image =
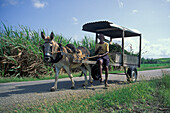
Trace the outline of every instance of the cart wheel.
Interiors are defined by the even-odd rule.
[[[127,81],[130,82],[136,82],[137,78],[137,69],[134,67],[129,67],[126,75],[127,77]]]
[[[94,80],[98,80],[102,77],[100,75],[99,66],[98,65],[94,65],[93,67],[92,65],[91,72],[92,77]]]

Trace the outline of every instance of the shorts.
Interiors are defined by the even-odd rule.
[[[109,62],[110,63],[108,55],[106,55],[106,56],[98,58],[97,61],[98,64],[100,59],[101,61],[102,59],[103,63],[104,66],[109,66]]]

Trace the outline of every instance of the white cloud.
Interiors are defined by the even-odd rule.
[[[74,22],[74,24],[78,24],[78,19],[75,17],[72,18]]]
[[[162,38],[155,40],[153,41],[155,42],[151,42],[143,38],[142,39],[142,57],[149,58],[170,58],[170,50],[169,52],[170,44],[169,46],[170,42],[170,38]],[[129,51],[131,50],[130,46],[131,48],[132,46],[132,51],[133,49],[134,53],[138,53],[139,51],[139,39],[137,38],[128,38],[126,39],[125,40],[125,49]]]
[[[170,18],[170,14],[168,17]]]
[[[170,0],[167,0],[167,2],[170,2]]]
[[[166,57],[170,57],[170,51],[168,51],[170,47],[169,45],[166,45],[166,41],[161,41],[163,42],[151,44],[150,42],[150,44],[147,49],[148,49],[148,51],[145,56],[149,58],[159,58]]]
[[[139,11],[135,9],[136,10],[132,10],[132,13],[135,14],[139,12]]]
[[[124,3],[120,0],[118,0],[119,8],[123,8],[124,7]]]
[[[15,5],[19,4],[18,3],[18,0],[4,0],[2,4],[2,6]]]
[[[46,4],[47,5],[49,3],[38,0],[32,0],[33,4],[35,8],[44,8]]]

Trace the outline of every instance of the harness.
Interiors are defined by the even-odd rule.
[[[73,51],[69,46],[65,46],[65,48],[68,50],[66,51],[71,51],[69,53],[65,53],[63,50],[63,47],[61,43],[58,43],[58,46],[59,44],[57,51],[54,46],[53,48],[52,46],[52,50],[51,54],[55,55],[54,54],[56,55],[54,59],[51,55],[51,63],[57,63],[62,59],[64,55],[73,55],[73,52],[77,57],[78,59],[79,57],[77,53],[78,52]],[[94,58],[99,56],[97,55],[89,57],[87,57],[87,56],[82,59],[89,59]],[[49,43],[47,42],[46,42],[44,43]]]
[[[63,54],[68,54],[73,55],[73,52],[65,53],[63,52],[63,48],[62,44],[58,43],[59,44],[59,48],[58,48],[57,52],[56,52],[52,54],[57,54],[56,59],[54,59],[52,63],[56,63],[63,58]],[[95,58],[100,56],[98,55],[93,55],[95,56],[90,56],[83,58],[86,59],[90,59]],[[69,47],[65,46],[66,49],[70,51],[72,51]],[[75,53],[78,58],[79,56]],[[58,57],[58,58],[57,59],[57,57]]]
[[[55,59],[52,58],[52,62],[51,60],[52,63],[56,63],[60,61],[63,57],[62,52],[63,52],[63,48],[61,44],[59,43],[58,42],[59,47],[57,51],[60,51],[55,54],[57,54]]]

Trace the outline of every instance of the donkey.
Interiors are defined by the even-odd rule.
[[[75,49],[79,52],[75,53],[68,53],[67,49],[61,45],[61,44],[54,41],[53,42],[54,36],[53,32],[51,32],[50,36],[46,37],[43,32],[41,32],[41,36],[42,38],[45,42],[42,47],[43,47],[44,60],[45,62],[54,63],[56,72],[55,75],[55,81],[54,85],[51,89],[51,91],[55,91],[57,88],[57,83],[60,69],[63,68],[64,68],[68,75],[71,80],[72,84],[71,88],[74,89],[75,87],[75,83],[73,79],[73,77],[71,73],[71,69],[78,68],[80,68],[83,73],[84,73],[85,79],[85,83],[83,84],[84,86],[88,85],[87,76],[87,69],[89,72],[89,79],[90,83],[92,83],[91,70],[91,66],[85,63],[84,64],[80,63],[75,63],[74,64],[73,59],[77,59],[78,60],[87,58],[90,54],[90,52],[84,47],[79,47]]]

